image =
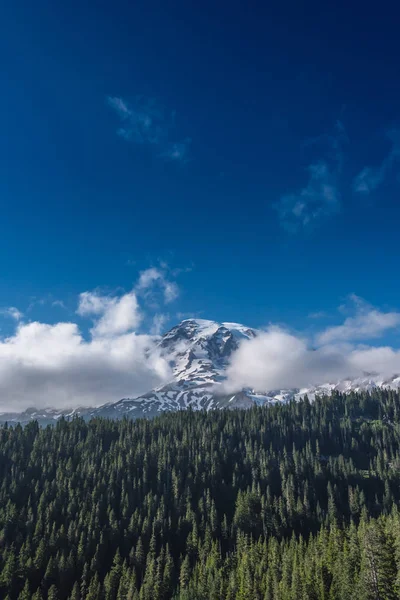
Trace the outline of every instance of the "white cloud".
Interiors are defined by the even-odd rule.
[[[179,294],[179,290],[178,285],[174,282],[165,281],[164,284],[164,298],[166,303],[169,303],[173,301],[178,298]]]
[[[369,339],[379,337],[389,330],[400,326],[400,313],[394,312],[389,312],[385,313],[373,308],[372,308],[355,315],[357,316],[347,318],[342,325],[330,327],[320,333],[317,337],[317,343],[320,345],[339,341],[343,341]]]
[[[85,292],[80,294],[77,313],[82,316],[90,316],[101,317],[96,320],[95,325],[91,331],[93,335],[99,336],[116,335],[125,333],[133,330],[140,324],[142,317],[136,295],[133,291],[119,297],[103,296],[95,292]]]
[[[135,292],[130,292],[117,299],[112,299],[112,302],[108,305],[101,318],[96,324],[92,331],[93,335],[102,336],[123,334],[136,328],[140,323],[142,318]]]
[[[396,129],[392,129],[387,132],[386,136],[390,141],[390,150],[379,166],[373,167],[364,167],[360,173],[355,178],[353,184],[353,188],[357,193],[368,194],[381,185],[393,167],[395,163],[400,161],[400,130]]]
[[[312,340],[298,336],[272,326],[252,340],[244,341],[233,356],[227,373],[228,377],[223,389],[228,392],[237,391],[245,387],[253,388],[259,391],[283,388],[298,388],[327,383],[335,383],[342,379],[359,377],[369,374],[377,374],[385,378],[400,374],[400,350],[384,346],[361,346],[354,344],[359,340],[367,340],[378,337],[390,330],[400,327],[400,312],[381,312],[353,294],[350,298],[355,307],[355,315],[347,318],[341,325],[323,330]]]
[[[97,292],[91,292],[87,291],[79,294],[79,300],[77,312],[80,316],[84,316],[99,315],[105,312],[105,311],[110,305],[113,301],[111,297],[102,295]]]
[[[36,322],[18,326],[14,335],[0,341],[0,410],[23,410],[30,406],[43,407],[47,406],[64,407],[84,405],[96,405],[126,397],[134,397],[167,380],[170,376],[169,366],[159,354],[154,346],[152,337],[147,335],[138,335],[133,332],[110,335],[106,327],[107,336],[93,335],[89,341],[85,340],[75,323],[59,323],[52,325]]]
[[[400,374],[400,350],[391,348],[391,347],[382,346],[380,347],[372,347],[360,348],[352,351],[350,358],[352,364],[357,371],[364,373],[377,373],[383,377],[388,378]]]
[[[141,145],[146,145],[157,149],[159,156],[169,160],[185,163],[188,159],[189,150],[191,139],[187,139],[180,141],[171,139],[171,133],[175,126],[175,112],[168,113],[160,106],[155,101],[139,96],[130,104],[119,97],[108,97],[107,101],[109,105],[116,113],[121,121],[121,126],[116,132],[126,140]]]
[[[121,295],[104,295],[99,290],[82,292],[78,299],[77,315],[91,319],[93,324],[87,340],[75,322],[62,322],[51,325],[39,322],[19,323],[14,334],[0,340],[0,411],[23,410],[30,406],[43,407],[49,406],[64,407],[87,405],[97,405],[127,397],[135,397],[171,379],[170,365],[160,354],[155,342],[167,319],[167,315],[159,314],[154,316],[150,335],[137,333],[137,328],[141,324],[144,314],[138,302],[137,291],[135,289]],[[164,270],[150,269],[141,273],[138,284],[141,289],[146,290],[159,280],[163,292],[170,300],[174,294],[174,283],[167,281]],[[5,309],[6,314],[18,320],[22,315],[16,308]]]
[[[155,282],[163,278],[163,273],[159,268],[151,267],[141,272],[139,278],[136,288],[139,290],[146,290],[150,288]]]
[[[316,350],[310,349],[306,340],[302,339],[275,327],[271,327],[254,339],[244,341],[234,354],[227,372],[228,379],[223,388],[227,391],[237,391],[243,388],[252,388],[260,391],[284,388],[292,388],[303,387],[312,384],[323,384],[332,377],[339,378],[346,370],[346,361],[341,353],[329,348]]]
[[[340,344],[326,345],[314,349],[308,341],[276,328],[270,328],[258,337],[244,342],[233,356],[227,373],[228,378],[222,389],[228,393],[248,388],[260,391],[268,391],[276,389],[302,388],[370,375],[378,375],[384,379],[400,374],[400,351],[389,347],[358,347],[351,344]]]
[[[15,307],[9,307],[1,309],[0,310],[0,314],[4,316],[9,317],[15,320],[15,321],[19,321],[23,318],[23,314],[20,310]]]
[[[162,291],[164,302],[168,304],[176,299],[179,295],[179,286],[174,282],[168,280],[166,272],[167,266],[165,264],[163,269],[152,267],[145,270],[140,273],[139,279],[135,289],[140,293],[143,293],[147,298],[151,295],[155,287],[157,284]]]

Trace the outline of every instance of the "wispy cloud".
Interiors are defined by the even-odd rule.
[[[64,301],[58,299],[51,302],[53,303],[51,305],[54,307],[58,307],[63,309],[64,310],[69,310],[64,302]]]
[[[54,307],[62,308],[67,311],[69,310],[67,306],[63,300],[55,298],[51,293],[43,297],[31,297],[30,302],[26,310],[27,313],[31,313],[35,307],[39,306],[43,307],[47,305]]]
[[[204,311],[190,312],[191,311],[186,312],[182,312],[180,311],[176,313],[175,318],[179,321],[185,320],[188,319],[194,319],[203,317]]]
[[[347,318],[343,324],[339,326],[329,328],[320,334],[318,338],[319,343],[329,343],[338,341],[357,340],[376,338],[381,336],[389,330],[400,326],[400,313],[395,312],[389,313],[384,313],[378,310],[372,309],[367,312],[356,316]]]
[[[157,286],[162,291],[163,299],[166,304],[170,303],[179,297],[179,287],[175,282],[168,279],[167,269],[168,269],[167,265],[163,262],[163,268],[152,267],[145,270],[140,273],[139,279],[135,289],[139,294],[143,294],[148,298],[153,295],[154,290]]]
[[[353,293],[349,298],[354,306],[354,315],[347,317],[341,325],[330,327],[321,332],[317,335],[316,342],[319,345],[329,344],[335,342],[344,342],[360,340],[367,340],[380,337],[391,329],[400,328],[400,312],[392,311],[384,312],[374,307]]]
[[[175,121],[176,117],[174,112],[168,112],[154,101],[138,96],[131,104],[119,97],[108,97],[107,102],[118,116],[122,125],[117,129],[117,133],[126,140],[133,143],[153,147],[159,156],[167,160],[183,163],[187,161],[189,157],[190,139],[177,140],[174,135]]]
[[[185,162],[188,160],[188,152],[190,144],[190,139],[188,138],[181,142],[177,142],[169,144],[163,154],[164,157],[172,161]]]
[[[355,178],[353,184],[353,188],[355,192],[363,194],[369,194],[383,183],[385,179],[389,174],[395,163],[400,161],[400,129],[391,129],[386,134],[391,146],[389,152],[382,161],[380,165],[374,167],[368,166],[364,167],[360,173]]]
[[[355,177],[353,185],[354,191],[361,193],[368,194],[379,186],[383,182],[385,175],[386,170],[386,166],[381,165],[381,167],[375,168],[370,167],[366,167]]]
[[[155,315],[154,315],[151,326],[150,333],[157,336],[161,335],[165,330],[166,323],[167,323],[169,319],[169,315],[160,313]]]
[[[323,136],[307,142],[307,146],[318,144],[324,147],[323,155],[308,166],[308,180],[305,186],[298,192],[283,195],[279,201],[274,207],[277,211],[281,225],[289,232],[294,233],[302,229],[312,228],[325,219],[339,212],[341,204],[340,181],[343,159],[343,144],[348,140],[343,124],[337,120],[334,135]]]
[[[0,315],[14,319],[15,321],[19,321],[23,318],[23,314],[18,308],[14,307],[8,307],[6,308],[1,308],[0,311]]]
[[[338,190],[336,176],[325,162],[320,162],[309,166],[309,179],[307,185],[298,193],[283,196],[276,207],[278,211],[281,224],[288,232],[296,232],[300,229],[310,227],[317,224],[323,219],[340,211],[340,194]]]
[[[328,314],[324,311],[315,311],[317,312],[312,312],[308,314],[308,318],[311,319],[316,319],[314,320],[325,318],[327,315]]]

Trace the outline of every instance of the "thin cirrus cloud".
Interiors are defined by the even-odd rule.
[[[340,179],[343,161],[343,146],[347,141],[347,136],[343,124],[337,120],[334,135],[322,136],[309,142],[306,146],[322,145],[323,149],[322,155],[308,166],[308,179],[306,184],[297,192],[283,195],[274,207],[277,212],[282,228],[291,233],[295,233],[301,230],[309,229],[319,225],[322,221],[339,212],[341,207]]]
[[[353,182],[353,188],[355,192],[368,195],[382,184],[390,173],[396,163],[400,161],[400,130],[395,128],[388,131],[386,135],[390,142],[391,147],[389,153],[385,156],[380,165],[374,167],[368,166],[363,168],[361,172],[356,176]]]
[[[150,332],[153,335],[158,336],[162,334],[169,319],[169,315],[167,314],[157,313],[153,318],[151,327]]]
[[[281,198],[279,202],[275,207],[278,212],[280,221],[283,228],[289,232],[294,233],[300,230],[312,227],[318,224],[322,220],[340,211],[340,195],[337,184],[337,176],[330,168],[326,162],[321,162],[312,164],[308,167],[309,175],[308,184],[297,193],[285,195]]]
[[[116,133],[129,142],[150,147],[154,149],[158,156],[163,159],[181,163],[188,162],[191,139],[177,140],[174,135],[175,123],[175,112],[168,112],[154,101],[138,96],[130,103],[119,97],[110,97],[107,98],[108,104],[118,116],[121,124]]]
[[[327,317],[327,313],[324,311],[316,311],[308,314],[308,318],[311,319],[322,319],[326,317]]]

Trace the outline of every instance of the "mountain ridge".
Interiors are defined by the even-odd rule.
[[[223,384],[226,378],[226,371],[232,355],[243,340],[250,340],[258,336],[260,331],[238,323],[226,322],[220,323],[204,319],[185,319],[160,337],[151,351],[159,353],[170,365],[172,376],[170,381],[137,397],[125,398],[96,407],[87,407],[58,409],[50,407],[45,409],[30,408],[22,412],[0,412],[0,422],[15,422],[26,423],[36,419],[43,425],[54,423],[62,416],[70,418],[77,414],[87,419],[98,416],[117,419],[125,417],[136,418],[143,417],[150,418],[163,412],[189,409],[202,410],[233,408],[248,408],[254,405],[262,405],[298,399],[306,394],[312,399],[317,395],[331,394],[335,390],[343,392],[371,390],[377,387],[400,387],[400,377],[396,375],[386,380],[370,374],[360,378],[343,380],[315,386],[310,383],[310,387],[273,390],[262,390],[242,389],[229,394],[224,391]]]

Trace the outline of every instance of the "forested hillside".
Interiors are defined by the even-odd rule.
[[[0,428],[0,597],[12,600],[168,600],[345,600],[394,599],[400,597],[400,400],[398,391],[380,390],[369,393],[334,396],[242,411],[181,412],[166,414],[151,420],[124,421],[91,420],[59,421],[55,427],[39,428],[37,424]]]

